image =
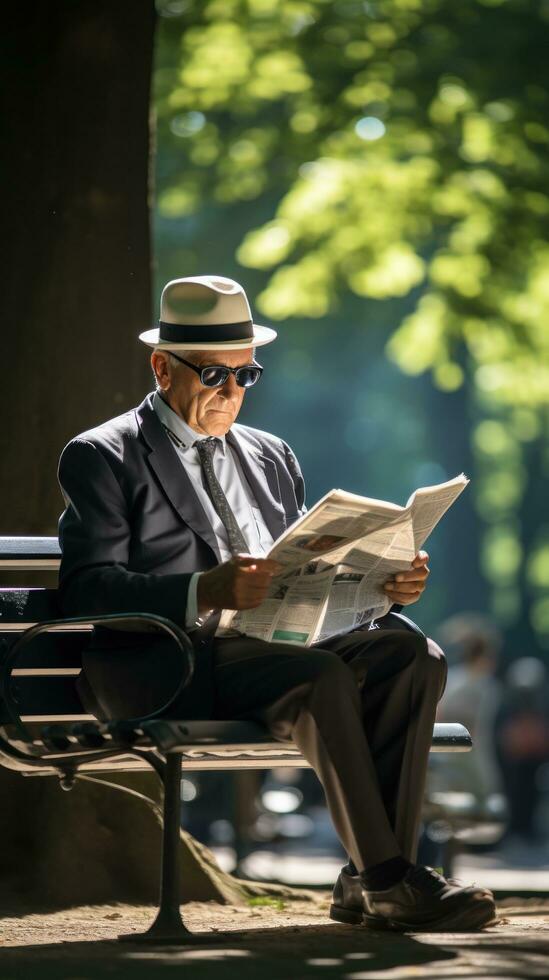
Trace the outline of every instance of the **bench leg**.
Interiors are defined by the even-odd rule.
[[[162,857],[161,872],[160,904],[156,919],[150,928],[144,933],[132,933],[119,936],[119,941],[160,944],[196,942],[197,938],[186,928],[181,917],[179,881],[180,875],[180,791],[182,767],[181,756],[177,754],[167,754],[164,781]]]

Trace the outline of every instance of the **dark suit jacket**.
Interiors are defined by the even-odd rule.
[[[184,626],[187,592],[192,572],[210,569],[220,562],[216,539],[197,494],[153,408],[150,394],[139,407],[76,437],[64,448],[59,465],[59,479],[66,506],[58,527],[62,554],[60,574],[60,599],[65,615],[90,616],[106,613],[151,612]],[[156,711],[175,693],[183,675],[181,660],[171,640],[157,639],[155,634],[97,630],[84,658],[79,688],[84,705],[100,718],[138,717]],[[274,539],[302,514],[304,507],[304,484],[299,466],[289,447],[276,436],[235,423],[227,436]],[[186,718],[209,718],[212,709],[213,673],[211,643],[217,620],[191,633],[196,657],[195,674],[183,697]]]

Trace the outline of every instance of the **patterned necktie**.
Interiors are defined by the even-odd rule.
[[[225,494],[214,472],[213,457],[217,440],[213,436],[197,441],[193,444],[198,453],[208,492],[214,507],[226,530],[231,553],[235,555],[241,553],[249,554],[249,547],[239,526]]]

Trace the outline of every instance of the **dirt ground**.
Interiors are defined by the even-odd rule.
[[[148,927],[154,915],[153,908],[124,905],[76,908],[52,913],[21,915],[4,913],[0,918],[0,980],[54,980],[95,980],[99,978],[171,978],[180,971],[193,980],[258,980],[317,978],[356,980],[408,980],[426,977],[447,980],[459,978],[547,978],[549,974],[549,901],[507,899],[501,904],[498,924],[480,933],[399,935],[368,932],[362,928],[333,923],[327,918],[328,894],[315,895],[311,901],[237,907],[198,903],[183,906],[188,928],[212,935],[214,946],[158,947],[115,942],[120,933],[137,933]]]

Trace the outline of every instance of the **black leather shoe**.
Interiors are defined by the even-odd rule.
[[[348,924],[363,924],[370,928],[403,928],[399,926],[391,926],[384,916],[376,914],[372,915],[365,911],[365,903],[360,876],[350,874],[345,866],[341,871],[334,887],[332,902],[329,913],[331,919]],[[495,907],[492,892],[483,887],[474,885],[466,887],[454,879],[444,879],[430,868],[424,869],[454,889],[475,896],[477,900],[486,899],[493,910],[491,919],[495,919]],[[386,896],[394,889],[389,889],[383,892],[368,893],[377,896]],[[413,871],[423,870],[416,867]],[[401,883],[393,888],[399,887]]]
[[[359,875],[350,875],[346,866],[342,868],[334,887],[332,901],[329,913],[331,919],[348,924],[362,924],[364,911],[361,880]]]
[[[431,868],[420,866],[413,866],[401,881],[389,889],[378,891],[369,891],[363,888],[364,923],[371,928],[405,931],[468,931],[482,928],[496,922],[496,908],[492,893],[475,886],[460,886],[447,880]]]

